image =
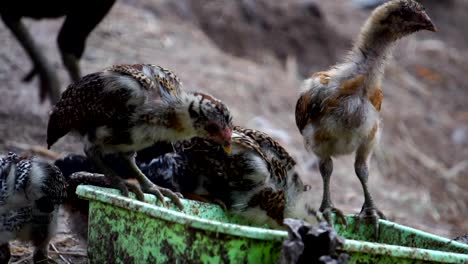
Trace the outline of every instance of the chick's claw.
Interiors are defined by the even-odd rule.
[[[134,193],[136,197],[136,199],[140,201],[144,201],[144,194],[138,185],[131,183],[126,182],[124,187],[128,190],[126,190],[127,195],[123,195],[127,197],[129,196],[128,193],[130,191]]]
[[[324,219],[331,225],[333,226],[332,218],[332,214],[335,214],[336,220],[335,222],[339,223],[343,225],[347,225],[347,221],[345,216],[342,211],[334,207],[327,207],[326,209],[320,210]]]
[[[161,201],[164,207],[167,207],[167,203],[165,202],[164,197],[165,196],[171,199],[181,211],[185,208],[179,199],[183,197],[180,193],[174,192],[166,188],[163,188],[153,184],[152,186],[146,186],[148,187],[142,189],[145,193],[149,193],[154,195],[158,198],[157,199]]]
[[[386,218],[384,214],[381,211],[374,207],[366,207],[361,210],[361,211],[357,216],[356,222],[355,225],[355,230],[357,230],[362,223],[365,222],[371,223],[374,229],[375,233],[375,240],[378,241],[379,237],[379,220],[381,219],[385,220]]]

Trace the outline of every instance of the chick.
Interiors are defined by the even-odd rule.
[[[295,170],[295,161],[281,145],[266,134],[258,131],[235,126],[231,137],[232,143],[232,155],[226,155],[222,145],[209,140],[198,138],[177,142],[173,145],[161,142],[137,153],[136,162],[141,170],[151,181],[159,186],[170,189],[175,192],[179,192],[189,199],[219,204],[230,213],[243,219],[248,223],[255,225],[267,225],[271,227],[282,227],[284,218],[288,217],[297,218],[313,223],[317,222],[310,186],[305,186]],[[82,161],[85,157],[70,156],[62,160],[55,161],[58,167],[70,174],[76,171],[99,172]],[[96,179],[94,185],[110,187]],[[89,174],[89,177],[99,177],[95,174]],[[86,215],[80,219],[86,219]]]
[[[0,263],[8,263],[11,256],[9,249],[9,241],[18,240],[30,241],[35,248],[33,258],[35,263],[47,261],[48,257],[48,248],[49,242],[56,230],[58,212],[59,206],[66,197],[66,183],[61,172],[57,167],[36,159],[20,157],[14,153],[10,153],[0,158]]]
[[[300,177],[295,170],[295,161],[283,147],[268,135],[262,132],[238,126],[234,126],[232,136],[232,155],[226,155],[221,145],[211,141],[199,138],[177,142],[173,145],[174,151],[157,156],[147,164],[141,163],[150,179],[167,179],[172,179],[171,188],[182,193],[185,197],[206,202],[213,202],[221,205],[230,213],[239,217],[254,225],[267,225],[271,227],[282,227],[284,218],[288,217],[299,218],[315,224],[317,217],[311,197],[312,191],[307,191],[310,187],[304,185]],[[145,150],[145,159],[147,159],[152,148]],[[138,163],[140,156],[138,152],[136,159]],[[155,154],[160,155],[155,148]]]
[[[221,101],[207,94],[183,91],[180,79],[172,72],[159,66],[147,64],[135,64],[131,65],[116,65],[98,72],[89,74],[68,86],[51,112],[47,130],[47,143],[49,148],[58,140],[70,132],[77,132],[83,136],[85,154],[107,177],[111,177],[113,186],[121,191],[127,197],[129,190],[134,192],[139,200],[144,200],[143,192],[154,194],[165,205],[164,195],[169,197],[183,210],[178,194],[154,184],[148,180],[135,163],[134,153],[160,141],[168,142],[190,138],[196,136],[208,138],[224,145],[228,152],[230,148],[231,117],[228,107]],[[115,163],[127,167],[126,171],[116,173]],[[138,183],[127,181],[134,178]]]
[[[436,31],[435,27],[421,4],[412,0],[394,0],[382,5],[375,9],[362,28],[355,44],[345,61],[334,66],[330,70],[315,73],[302,84],[302,91],[296,105],[296,124],[303,137],[306,149],[314,153],[319,159],[319,167],[323,182],[323,197],[320,210],[330,222],[331,213],[335,212],[344,221],[343,213],[334,207],[330,197],[329,184],[333,168],[332,157],[345,154],[356,153],[354,168],[363,188],[365,200],[359,215],[359,220],[369,217],[377,228],[378,218],[386,218],[376,207],[367,186],[369,162],[372,150],[378,141],[382,126],[379,114],[383,98],[381,84],[385,62],[390,53],[394,42],[403,37],[421,30]]]

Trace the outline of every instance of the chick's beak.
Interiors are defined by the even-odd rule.
[[[226,128],[223,135],[224,143],[223,142],[223,147],[225,151],[228,155],[230,155],[232,150],[232,132],[231,128]]]
[[[433,21],[429,21],[428,26],[427,25],[426,29],[433,32],[437,32],[438,31],[436,27],[432,22]]]
[[[225,144],[223,147],[224,151],[229,155],[230,155],[232,151],[232,147],[231,143],[227,143],[229,144]]]
[[[423,25],[423,29],[434,32],[437,32],[437,28],[436,27],[429,16],[424,12],[422,15]]]

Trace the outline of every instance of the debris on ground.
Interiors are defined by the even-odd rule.
[[[302,220],[288,218],[284,220],[284,224],[288,227],[288,239],[283,242],[282,254],[279,263],[283,264],[298,263],[296,264],[307,263],[345,264],[348,263],[349,255],[345,253],[338,253],[338,250],[344,245],[344,238],[338,235],[336,231],[327,222],[323,221],[317,226],[314,226]]]
[[[453,239],[453,240],[461,243],[468,244],[468,234],[466,234],[461,236],[460,236]]]

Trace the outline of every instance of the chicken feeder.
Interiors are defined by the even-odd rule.
[[[174,206],[167,208],[160,206],[153,195],[145,195],[146,203],[120,196],[118,190],[83,185],[78,187],[77,194],[90,202],[88,240],[88,251],[89,263],[277,263],[281,253],[282,241],[289,237],[286,231],[243,225],[242,220],[228,215],[219,206],[182,199],[185,209],[183,213]],[[350,255],[350,263],[468,263],[468,245],[388,221],[380,220],[378,241],[374,241],[375,235],[371,225],[361,225],[355,231],[354,216],[348,216],[348,226],[335,225],[336,231],[346,239],[342,250]]]

